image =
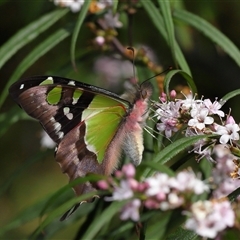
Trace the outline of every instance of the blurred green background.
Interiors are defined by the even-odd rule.
[[[37,122],[30,119],[15,123],[7,129],[5,125],[1,127],[4,132],[0,141],[0,173],[1,195],[0,202],[1,206],[0,221],[0,228],[13,219],[24,209],[49,195],[67,183],[67,177],[62,174],[53,157],[54,150],[45,150],[40,147],[41,128]],[[199,96],[203,95],[212,99],[220,98],[227,93],[240,87],[240,68],[228,55],[201,33],[194,29],[176,21],[176,36],[192,72],[193,78],[199,90]],[[70,61],[70,36],[45,54],[23,73],[22,77],[51,74],[68,77],[107,88],[118,93],[120,83],[111,88],[112,84],[102,81],[98,74],[93,71],[94,64],[99,57],[107,55],[104,51],[88,51],[93,35],[88,28],[84,25],[78,37],[76,55],[82,58],[77,58],[76,63],[78,71],[74,71]],[[240,1],[213,1],[175,1],[175,4],[197,15],[206,20],[216,27],[231,40],[239,49],[240,45],[240,32],[239,28],[240,18]],[[7,1],[0,0],[0,30],[1,34],[0,41],[0,47],[21,29],[42,16],[55,10],[56,6],[51,1],[43,0],[33,1],[29,0]],[[166,68],[173,63],[170,50],[167,44],[154,27],[144,9],[139,9],[134,16],[134,23],[131,29],[131,33],[134,47],[144,45],[153,51],[156,63]],[[63,27],[71,31],[77,18],[77,14],[69,12],[49,29],[18,51],[14,55],[0,70],[0,89],[4,89],[8,80],[17,67],[34,48],[58,28]],[[15,230],[11,230],[3,239],[26,238],[36,227],[39,221],[33,221]],[[236,98],[228,102],[224,109],[232,108],[232,114],[238,123],[240,119],[239,104],[240,98]],[[77,226],[73,225],[57,234],[55,238],[70,239],[75,235]],[[124,46],[128,46],[128,29],[126,25],[118,30],[118,38]],[[16,105],[8,96],[1,109],[1,114],[8,112]],[[126,23],[126,16],[122,14],[120,20]],[[179,83],[184,82],[182,79],[178,79]]]

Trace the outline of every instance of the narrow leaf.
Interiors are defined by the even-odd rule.
[[[197,93],[197,89],[195,84],[191,76],[189,75],[185,72],[181,70],[173,70],[169,72],[168,72],[165,77],[164,82],[164,90],[168,97],[169,99],[170,88],[169,90],[170,83],[172,79],[172,77],[176,74],[180,73],[185,79],[193,94]]]
[[[230,92],[223,97],[222,96],[221,100],[225,101],[225,102],[234,97],[238,95],[240,95],[240,89],[236,89],[236,90]]]
[[[189,230],[184,229],[181,227],[180,227],[176,230],[170,235],[165,239],[168,240],[183,240],[181,239],[188,240],[193,240],[200,239],[198,235],[194,232]]]
[[[45,227],[46,227],[57,218],[59,218],[62,213],[76,204],[88,198],[92,197],[93,192],[89,192],[89,193],[84,194],[78,197],[73,198],[68,201],[52,211],[44,220],[45,221],[42,221],[38,227],[34,232],[31,237],[32,240],[32,238],[35,239],[38,235],[39,233],[43,231]]]
[[[79,14],[78,19],[76,23],[76,25],[74,29],[72,38],[71,43],[71,60],[74,67],[75,67],[75,52],[77,39],[83,22],[87,14],[89,7],[91,3],[91,1],[84,1],[84,4]]]
[[[198,136],[194,136],[182,138],[178,140],[166,147],[158,153],[156,155],[153,159],[152,161],[155,162],[163,164],[167,163],[169,161],[179,154],[181,152],[185,150],[189,147],[191,146],[198,141],[202,139],[207,138],[214,136],[215,135],[207,135],[209,136],[203,135],[196,135]],[[144,177],[147,177],[151,171],[150,172],[147,168],[143,174]]]
[[[99,215],[99,217],[94,219],[92,223],[87,230],[82,238],[83,239],[96,239],[97,234],[105,224],[105,223],[110,222],[112,217],[116,214],[125,203],[125,201],[115,201],[106,209]]]
[[[176,55],[175,40],[174,27],[171,12],[170,2],[168,1],[164,1],[158,0],[158,3],[161,8],[162,16],[163,14],[163,19],[165,24],[165,28],[167,33],[167,36],[169,44],[175,64],[176,67],[177,66],[176,57]]]
[[[151,19],[156,28],[158,29],[160,34],[161,34],[168,44],[169,44],[167,38],[167,33],[165,29],[163,28],[164,24],[164,22],[163,18],[156,7],[154,5],[152,2],[153,1],[149,1],[141,0],[141,2],[146,11]],[[175,42],[176,58],[179,65],[182,69],[183,70],[191,76],[191,72],[189,67],[183,54],[177,42]]]
[[[7,112],[1,114],[0,117],[0,126],[1,124],[0,133],[0,138],[6,132],[11,125],[18,121],[22,119],[33,119],[30,117],[23,111],[17,106],[15,106]]]
[[[23,163],[20,168],[18,168],[10,175],[8,179],[5,179],[3,184],[0,187],[0,195],[2,195],[11,185],[15,181],[17,181],[17,178],[22,174],[27,171],[29,167],[38,161],[45,158],[48,154],[49,156],[49,151],[43,151],[45,152],[40,152],[36,155],[32,156]]]
[[[239,196],[240,194],[240,187],[236,189],[234,191],[228,195],[229,200],[232,201],[236,200]]]
[[[6,62],[8,60],[20,49],[31,41],[37,37],[44,31],[54,24],[55,22],[68,13],[69,10],[65,9],[60,9],[62,10],[57,10],[47,14],[43,16],[37,20],[28,25],[19,31],[13,36],[3,45],[1,46],[0,51],[0,69]]]
[[[119,2],[119,0],[115,0],[114,2],[113,0],[113,5],[112,10],[113,8],[113,14],[116,14]]]
[[[25,224],[26,223],[31,221],[35,219],[39,216],[41,210],[45,203],[47,199],[48,198],[41,200],[35,204],[22,211],[19,215],[13,218],[9,223],[4,226],[1,226],[0,231],[0,236],[2,236],[12,229],[15,229]],[[1,239],[3,239],[2,237]]]
[[[236,63],[240,66],[240,52],[239,50],[234,43],[230,40],[222,33],[220,31],[205,20],[194,14],[186,11],[182,9],[178,9],[174,10],[173,15],[176,20],[180,20],[192,26],[200,31],[210,39],[214,42],[218,44],[225,52],[231,56]]]
[[[64,29],[60,29],[54,33],[48,38],[40,44],[34,49],[31,52],[18,66],[17,68],[12,75],[10,79],[7,83],[0,97],[0,106],[1,106],[5,99],[8,93],[8,89],[12,83],[19,79],[22,74],[35,62],[42,56],[47,52],[57,45],[57,44],[63,40],[68,36],[69,36],[69,32],[68,31]]]
[[[145,161],[141,163],[141,166],[148,167],[156,171],[157,171],[168,174],[169,176],[173,176],[175,175],[173,171],[168,167],[164,165],[154,162],[150,161]]]

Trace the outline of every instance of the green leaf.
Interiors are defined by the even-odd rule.
[[[127,232],[126,231],[134,228],[134,222],[122,222],[120,226],[119,226],[115,229],[114,229],[110,232],[107,234],[109,240],[111,236],[111,239],[114,239],[114,237],[123,236],[121,235],[125,233],[123,232]]]
[[[238,188],[228,195],[229,200],[232,201],[236,200],[239,196],[240,194],[240,187]]]
[[[185,137],[178,140],[172,143],[168,146],[166,147],[158,153],[156,155],[152,160],[152,162],[154,162],[164,164],[171,160],[181,152],[185,150],[189,147],[191,146],[198,141],[205,138],[213,137],[215,135],[196,135],[198,136]],[[147,177],[150,175],[151,171],[148,169],[147,168],[143,174],[143,177]]]
[[[60,9],[62,10],[57,10],[47,14],[43,16],[39,19],[33,22],[25,27],[19,31],[4,44],[0,49],[0,69],[6,62],[8,60],[20,49],[34,39],[40,35],[40,34],[51,26],[58,20],[69,12],[69,10],[65,9]]]
[[[164,27],[164,22],[163,18],[159,12],[159,11],[154,5],[152,2],[153,1],[149,1],[141,0],[141,2],[146,11],[151,19],[153,23],[159,31],[160,35],[161,34],[168,44],[169,44],[168,41],[167,33]],[[177,42],[175,40],[175,44],[176,58],[178,63],[182,69],[184,71],[190,75],[191,77],[191,72],[189,67],[181,50]]]
[[[188,230],[184,229],[181,227],[178,228],[178,229],[174,231],[175,232],[171,234],[171,235],[166,238],[166,240],[183,240],[181,239],[188,240],[193,240],[200,239],[200,238],[195,232]]]
[[[48,149],[47,151],[41,152],[33,156],[32,156],[22,164],[20,168],[16,169],[9,177],[9,178],[4,180],[4,182],[0,187],[0,195],[2,195],[11,185],[18,177],[26,171],[27,171],[28,168],[36,162],[44,158],[49,154],[49,153]]]
[[[240,95],[240,89],[236,89],[236,90],[230,92],[221,98],[221,100],[225,101],[226,102],[230,99],[238,95]]]
[[[146,235],[145,239],[154,239],[158,240],[165,239],[164,235],[166,230],[166,227],[170,224],[171,224],[170,220],[173,212],[171,211],[164,211],[156,210],[156,209],[151,211],[147,210],[145,212],[141,218],[142,219],[146,218],[148,219],[147,221],[143,221],[143,223],[145,226],[145,235]]]
[[[119,3],[119,0],[115,0],[114,2],[113,0],[113,5],[112,10],[113,8],[113,14],[116,14]]]
[[[1,114],[0,117],[0,126],[1,124],[0,133],[0,137],[7,131],[10,126],[16,122],[17,122],[22,119],[33,119],[30,117],[23,111],[17,106],[15,106],[7,112]]]
[[[173,13],[173,15],[176,20],[180,20],[192,26],[200,31],[210,39],[214,42],[218,44],[227,54],[233,58],[236,63],[240,66],[240,53],[239,49],[235,46],[236,45],[230,41],[227,37],[216,28],[209,23],[205,20],[194,14],[181,9],[175,9]]]
[[[95,182],[104,179],[105,177],[101,175],[91,174],[89,175],[84,177],[78,178],[72,181],[57,191],[50,197],[46,203],[46,205],[42,210],[41,215],[43,215],[47,212],[48,208],[52,208],[51,207],[56,201],[56,199],[60,199],[64,193],[65,195],[70,189],[72,192],[72,187],[78,185],[78,184],[82,184],[88,182]],[[71,199],[70,201],[71,201],[70,203],[64,202],[67,204],[61,209],[63,209],[61,213],[65,212],[76,203],[80,202],[74,198],[73,203]],[[97,194],[92,192],[90,196],[96,195]]]
[[[164,82],[164,91],[167,95],[169,99],[170,98],[169,94],[170,90],[169,88],[171,80],[174,75],[179,73],[186,79],[187,83],[191,90],[194,96],[195,93],[197,93],[197,89],[195,84],[191,76],[189,75],[185,72],[181,70],[173,70],[169,72],[168,72],[165,77]]]
[[[0,97],[0,106],[2,105],[8,93],[8,89],[12,83],[13,84],[16,80],[18,80],[23,73],[35,62],[47,52],[57,45],[60,42],[70,35],[68,34],[70,34],[67,30],[63,29],[60,29],[54,33],[44,41],[31,51],[31,53],[26,56],[23,61],[19,64],[17,68],[12,75],[10,79],[7,83]]]
[[[145,168],[148,167],[155,171],[156,171],[168,174],[169,176],[173,176],[175,175],[173,171],[168,167],[164,165],[154,162],[150,161],[145,161],[141,163],[140,167],[144,166],[143,167]]]
[[[163,14],[163,19],[165,24],[165,28],[167,33],[167,36],[169,44],[172,54],[173,60],[174,58],[175,65],[177,65],[176,62],[176,55],[175,40],[174,27],[171,12],[170,2],[168,1],[164,1],[158,0],[158,3],[161,8],[162,16]]]
[[[92,196],[92,193],[88,193],[86,194],[79,196],[81,197],[74,198],[61,205],[61,206],[55,209],[42,221],[38,227],[33,233],[30,238],[31,239],[37,239],[37,237],[46,227],[52,223],[57,219],[58,219],[61,213],[64,212],[64,209],[69,208],[76,204],[78,202],[80,202],[87,198]]]
[[[77,197],[73,198],[62,204],[57,208],[52,211],[48,215],[40,224],[36,230],[34,232],[31,237],[31,238],[35,239],[38,235],[39,233],[43,231],[45,227],[46,227],[57,218],[59,218],[62,213],[71,208],[76,204],[88,198],[92,197],[93,193],[91,192],[90,192]],[[39,214],[42,214],[42,210],[41,213]],[[87,177],[86,178],[87,180]],[[84,179],[85,181],[85,178]]]
[[[124,201],[114,201],[109,207],[102,212],[101,213],[98,217],[98,218],[93,219],[92,223],[88,228],[85,233],[82,239],[96,239],[97,234],[105,224],[105,223],[110,222],[112,217],[127,203]]]
[[[13,229],[15,229],[34,219],[35,219],[38,217],[43,206],[45,205],[47,198],[41,200],[37,203],[31,206],[24,210],[17,216],[12,219],[9,223],[4,226],[1,226],[0,231],[0,236]]]
[[[83,7],[82,7],[77,20],[76,25],[74,29],[72,38],[71,43],[71,60],[74,67],[75,69],[75,51],[77,39],[82,25],[85,18],[87,14],[89,7],[91,3],[91,1],[84,1]]]

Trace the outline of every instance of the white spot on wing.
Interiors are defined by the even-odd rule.
[[[97,154],[97,151],[96,148],[93,145],[86,144],[86,146],[89,151],[94,153]],[[86,141],[86,140],[85,140]],[[86,143],[87,143],[87,142]]]
[[[66,117],[70,120],[74,119],[73,118],[73,114],[72,113],[68,113],[67,115],[66,113]]]
[[[73,98],[72,104],[75,105],[77,103],[78,99],[79,98]]]
[[[50,120],[51,122],[55,122],[55,121],[54,117],[51,117]]]
[[[74,81],[69,81],[68,85],[75,86],[76,85]]]
[[[71,113],[70,112],[70,108],[68,107],[64,107],[66,108],[63,108],[64,115],[70,120],[74,119],[73,118],[73,114]]]
[[[70,108],[68,107],[64,107],[63,109],[64,115],[68,114],[70,112]]]
[[[46,80],[52,81],[53,84],[54,80],[53,79],[50,75]]]
[[[62,139],[64,135],[65,134],[61,131],[56,133],[58,135],[59,139]]]
[[[58,122],[56,122],[53,124],[54,128],[54,129],[56,133],[60,131],[59,130],[61,129],[61,124]]]
[[[20,89],[23,89],[24,88],[24,84],[21,84],[20,87]]]

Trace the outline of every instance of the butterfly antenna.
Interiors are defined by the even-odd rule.
[[[169,71],[173,69],[172,65],[171,67],[170,65],[168,68],[160,73],[157,74],[143,81],[141,84],[142,85],[148,81],[156,77],[157,76],[164,74],[164,73]]]
[[[128,47],[126,48],[132,52],[132,60],[133,74],[134,80],[136,80],[136,76],[135,65],[135,52],[133,47]]]

